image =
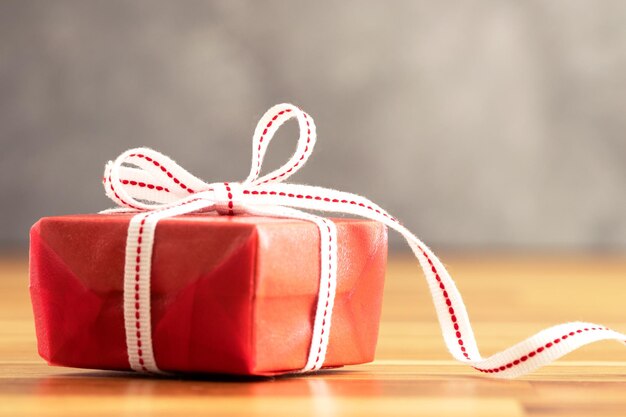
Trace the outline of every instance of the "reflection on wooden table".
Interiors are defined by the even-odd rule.
[[[491,380],[465,366],[451,360],[443,343],[426,286],[413,259],[391,257],[387,278],[383,314],[376,363],[353,366],[309,376],[272,379],[199,378],[191,380],[153,379],[127,373],[103,372],[50,367],[37,357],[27,286],[27,266],[24,257],[5,257],[0,264],[0,416],[159,415],[372,415],[455,415],[534,415],[626,415],[626,349],[618,343],[602,342],[584,348],[526,378],[514,381]],[[622,331],[626,330],[626,308],[623,303],[626,292],[626,258],[613,256],[501,256],[483,255],[443,256],[464,297],[481,350],[486,355],[508,346],[549,325],[572,320],[593,321]]]

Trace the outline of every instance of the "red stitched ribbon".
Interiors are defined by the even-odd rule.
[[[323,366],[330,331],[336,276],[336,231],[332,221],[297,209],[345,213],[376,220],[399,232],[407,241],[424,272],[446,344],[453,357],[492,377],[513,378],[530,372],[588,343],[610,339],[626,343],[626,336],[600,325],[582,322],[565,323],[546,329],[503,351],[485,358],[480,355],[463,300],[452,279],[441,262],[428,247],[393,217],[373,202],[358,195],[325,188],[283,182],[302,167],[312,152],[316,139],[315,124],[310,116],[294,105],[280,104],[271,108],[260,120],[253,137],[253,158],[249,176],[243,182],[207,183],[189,173],[165,155],[147,148],[130,149],[106,165],[104,179],[105,193],[121,207],[106,212],[128,211],[137,212],[130,224],[126,250],[125,285],[125,320],[129,361],[132,368],[139,371],[160,372],[153,355],[149,314],[149,300],[150,262],[155,229],[159,219],[194,212],[215,212],[226,215],[244,214],[299,218],[316,224],[320,232],[320,289],[309,355],[302,371],[315,371]],[[285,164],[268,174],[259,177],[266,150],[277,129],[291,117],[297,120],[300,131],[296,152]]]

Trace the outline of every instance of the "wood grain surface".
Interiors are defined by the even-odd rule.
[[[27,289],[27,260],[22,256],[6,256],[0,260],[0,416],[84,416],[88,415],[143,416],[177,415],[262,416],[352,415],[359,416],[419,415],[424,416],[626,416],[626,349],[616,342],[601,342],[584,348],[526,378],[513,381],[491,380],[450,359],[442,340],[426,286],[414,260],[397,256],[391,258],[387,276],[382,322],[376,361],[371,364],[347,367],[304,377],[244,380],[236,378],[153,379],[131,374],[50,367],[38,357]],[[572,320],[588,320],[626,332],[626,257],[598,255],[549,255],[458,254],[443,257],[466,301],[483,355],[496,352],[549,325]]]

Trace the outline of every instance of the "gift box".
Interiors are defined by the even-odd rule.
[[[294,105],[283,103],[270,108],[261,118],[252,138],[252,162],[248,177],[240,182],[208,183],[186,171],[172,159],[149,148],[129,149],[105,165],[103,180],[105,193],[118,207],[98,214],[42,218],[31,230],[31,291],[40,355],[52,364],[76,367],[137,371],[152,374],[179,372],[263,375],[311,371],[371,361],[374,357],[382,299],[388,227],[400,233],[410,247],[424,273],[446,344],[453,357],[494,378],[512,378],[526,374],[586,344],[601,340],[626,341],[626,335],[592,323],[574,322],[554,326],[485,359],[480,354],[460,292],[442,262],[425,244],[390,214],[365,197],[328,188],[284,182],[307,162],[316,141],[316,129],[312,117]],[[295,152],[285,164],[265,175],[260,174],[269,143],[280,126],[291,118],[296,120],[300,131]],[[326,219],[308,210],[357,216],[365,219]]]
[[[246,375],[269,375],[303,369],[309,352],[320,281],[320,232],[314,223],[302,220],[253,216],[219,216],[203,214],[188,214],[161,220],[156,229],[152,253],[151,300],[152,345],[156,361],[162,371],[223,373]],[[130,369],[124,327],[123,284],[126,238],[132,214],[92,214],[42,218],[31,228],[30,285],[40,355],[51,364],[71,367],[122,370]],[[387,251],[387,231],[384,225],[373,220],[333,219],[337,229],[337,286],[325,368],[373,361],[379,324]]]

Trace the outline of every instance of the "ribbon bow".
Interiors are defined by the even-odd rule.
[[[222,215],[244,214],[296,218],[316,223],[320,233],[320,284],[312,337],[307,362],[302,372],[315,371],[323,366],[329,338],[336,283],[337,253],[335,224],[330,220],[297,209],[347,213],[378,221],[400,233],[406,240],[420,264],[428,284],[446,345],[453,357],[492,377],[513,378],[530,372],[586,344],[599,340],[614,339],[626,344],[626,336],[603,326],[581,322],[564,323],[547,329],[501,352],[486,358],[480,356],[463,300],[452,279],[441,262],[428,247],[382,208],[365,198],[354,194],[320,187],[283,183],[304,165],[311,154],[316,140],[316,129],[312,118],[296,106],[289,104],[279,104],[266,111],[254,131],[252,164],[249,176],[242,182],[207,183],[189,173],[165,155],[147,148],[137,148],[126,151],[105,166],[104,187],[107,195],[120,207],[104,212],[137,212],[130,222],[127,236],[124,287],[124,307],[127,349],[131,368],[138,371],[161,373],[153,356],[150,320],[150,274],[152,247],[156,225],[163,218],[195,212],[216,212]],[[296,118],[300,132],[296,152],[283,166],[266,175],[258,177],[269,144],[278,128],[291,118]]]

